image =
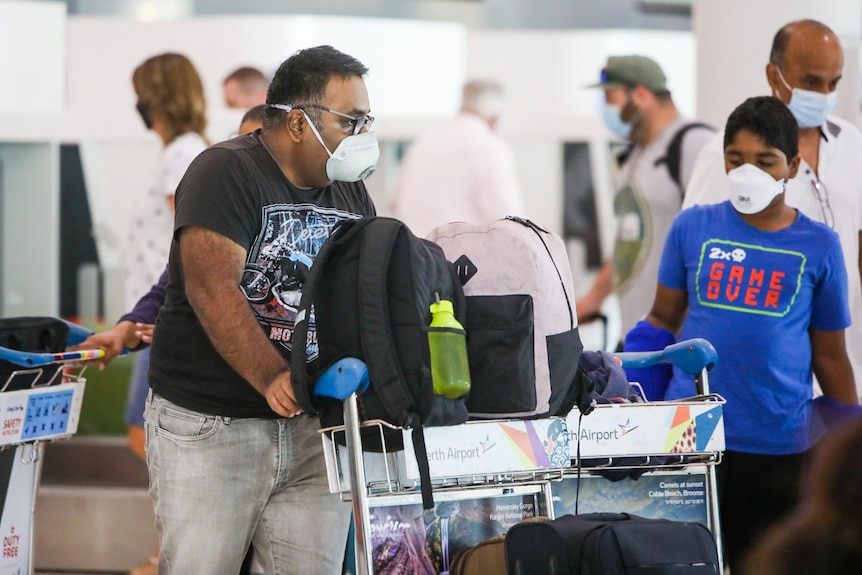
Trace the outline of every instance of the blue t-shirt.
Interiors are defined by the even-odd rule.
[[[672,289],[687,290],[689,307],[680,338],[704,337],[713,344],[718,353],[719,363],[709,375],[709,390],[725,397],[725,432],[727,449],[758,454],[792,454],[810,449],[809,425],[813,390],[812,353],[808,328],[826,331],[842,330],[850,325],[846,271],[837,233],[799,213],[794,224],[780,231],[762,231],[747,224],[728,201],[718,205],[696,206],[681,212],[674,221],[664,249],[658,279],[661,284]],[[672,399],[694,395],[692,377],[676,371],[665,398]]]

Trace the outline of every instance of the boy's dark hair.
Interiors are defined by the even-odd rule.
[[[329,82],[334,77],[340,78],[363,77],[367,74],[368,68],[354,57],[343,53],[328,45],[324,45],[298,51],[281,64],[275,74],[268,88],[266,104],[319,104]],[[270,107],[267,111],[264,125],[265,129],[278,126],[284,119],[286,115],[283,110]],[[309,116],[316,119],[318,111],[311,108],[306,111]]]
[[[771,96],[749,98],[737,107],[729,116],[726,124],[723,144],[725,148],[732,142],[739,131],[746,130],[760,136],[769,146],[780,149],[785,155],[788,162],[798,154],[798,125],[796,120],[785,104],[780,100]]]

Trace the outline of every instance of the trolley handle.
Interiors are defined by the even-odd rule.
[[[331,365],[318,379],[315,385],[315,395],[343,400],[355,393],[362,394],[368,387],[370,382],[367,367],[364,362],[356,358],[344,358]]]
[[[41,367],[56,363],[66,363],[100,359],[105,356],[104,350],[98,349],[70,351],[54,353],[48,352],[24,352],[0,346],[0,359],[22,367],[29,368]],[[67,347],[75,345],[84,341],[93,333],[91,330],[65,320],[59,319],[68,326]]]
[[[39,353],[23,352],[3,347],[0,347],[0,360],[4,360],[19,366],[28,368],[41,367],[56,363],[65,363],[90,360],[95,360],[104,357],[105,353],[103,349],[83,350],[68,352],[53,353],[45,352]]]
[[[61,318],[58,318],[68,326],[69,331],[66,346],[69,347],[74,346],[84,341],[94,333],[93,331],[80,325],[68,321]]]
[[[700,374],[703,370],[710,371],[718,364],[718,354],[710,342],[702,338],[693,338],[672,344],[661,350],[645,352],[623,352],[615,354],[624,368],[643,368],[653,366],[660,363],[670,363],[690,375]]]

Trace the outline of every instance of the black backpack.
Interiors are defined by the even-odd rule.
[[[680,190],[680,197],[684,196],[685,192],[685,188],[681,180],[681,152],[684,135],[691,129],[701,128],[715,131],[712,127],[706,124],[698,122],[693,122],[684,125],[676,132],[668,145],[665,155],[655,161],[655,166],[665,164],[672,179]]]
[[[402,428],[413,428],[413,440],[421,473],[427,478],[427,463],[421,426],[450,425],[466,422],[468,415],[464,398],[452,400],[433,394],[427,333],[431,318],[429,306],[438,298],[453,301],[456,318],[464,325],[464,296],[453,266],[445,259],[442,249],[432,242],[418,238],[400,221],[382,216],[342,222],[320,249],[303,286],[298,317],[309,317],[313,305],[319,355],[310,362],[306,361],[307,321],[297,321],[293,337],[292,380],[297,399],[304,411],[319,414],[323,428],[343,424],[343,407],[341,401],[314,397],[314,386],[318,377],[334,362],[345,357],[355,357],[366,362],[371,384],[358,400],[362,420],[380,419]],[[404,448],[400,430],[384,429],[384,442],[376,428],[363,429],[363,447],[367,450],[381,450],[394,451]],[[430,502],[430,483],[423,481],[424,486]]]

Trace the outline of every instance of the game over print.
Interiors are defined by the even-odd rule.
[[[705,242],[702,247],[695,281],[698,301],[701,305],[746,313],[783,317],[789,312],[798,293],[806,263],[806,256],[800,252],[759,246],[723,240],[712,239]]]

